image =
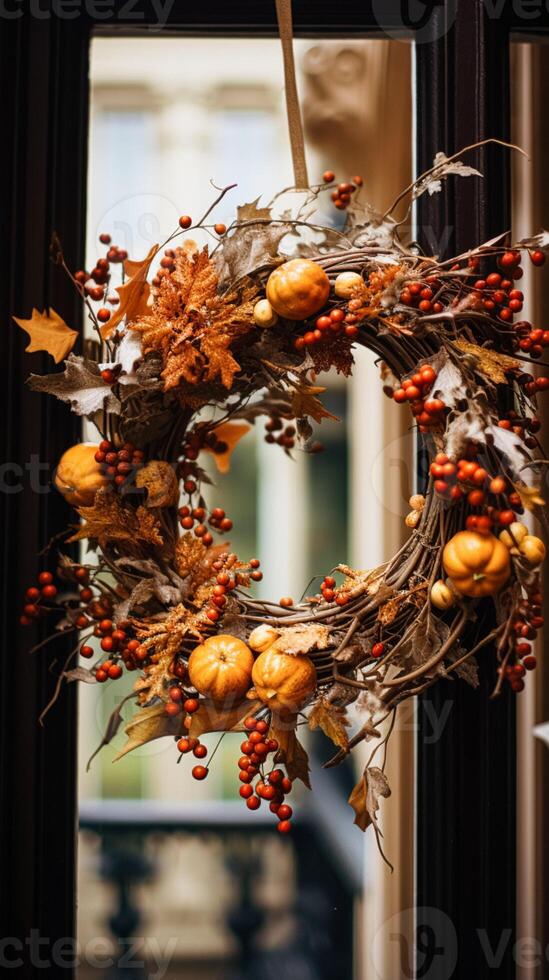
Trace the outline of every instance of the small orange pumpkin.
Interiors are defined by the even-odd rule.
[[[89,506],[93,504],[95,493],[108,483],[108,478],[94,458],[99,448],[96,444],[81,443],[72,447],[63,454],[57,468],[54,480],[56,488],[64,496],[68,503],[76,507]]]
[[[235,636],[220,634],[208,638],[191,653],[188,663],[188,672],[191,683],[199,693],[217,703],[234,702],[243,698],[251,685],[251,677],[254,660],[253,653],[245,643]]]
[[[257,696],[273,710],[278,712],[288,710],[296,713],[305,705],[316,690],[317,682],[317,675],[315,667],[311,659],[303,654],[295,656],[283,653],[278,650],[275,642],[256,659],[252,672],[252,680]]]
[[[271,273],[266,286],[267,299],[277,314],[291,320],[304,320],[319,311],[327,301],[330,290],[330,283],[327,275],[320,265],[310,259],[293,259],[286,262]]]
[[[443,565],[451,583],[460,594],[472,597],[480,597],[497,594],[510,576],[510,561],[509,552],[505,545],[492,534],[481,534],[477,532],[465,530],[457,533],[446,545],[443,552]]]

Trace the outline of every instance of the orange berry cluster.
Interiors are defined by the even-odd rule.
[[[297,337],[294,342],[295,349],[300,351],[307,347],[311,347],[329,341],[333,336],[342,332],[350,339],[354,339],[358,335],[357,318],[353,304],[357,303],[361,306],[361,301],[350,300],[347,306],[347,311],[340,307],[335,307],[330,311],[319,316],[314,321],[314,325],[302,335]]]
[[[187,437],[183,450],[183,454],[186,461],[193,462],[197,460],[201,449],[206,448],[210,449],[215,454],[221,454],[227,452],[228,444],[224,441],[219,439],[214,430],[207,430],[203,427],[197,426]]]
[[[201,539],[204,545],[208,548],[213,542],[213,537],[211,533],[204,522],[208,520],[209,525],[219,533],[228,533],[233,527],[233,523],[226,515],[224,510],[218,507],[214,507],[209,514],[204,507],[200,506],[192,508],[186,504],[178,509],[179,522],[183,530],[188,532],[192,530],[195,536]]]
[[[278,740],[268,738],[269,726],[268,722],[250,716],[244,720],[244,726],[248,733],[248,737],[241,744],[242,755],[238,761],[239,779],[242,784],[239,791],[240,795],[246,802],[247,807],[251,810],[258,810],[263,800],[269,803],[270,810],[277,816],[279,822],[277,828],[280,833],[288,833],[291,827],[292,808],[284,802],[286,796],[291,792],[292,782],[279,767],[266,774],[264,769],[268,756],[276,753],[279,748]]]
[[[363,179],[360,175],[356,175],[349,181],[339,183],[337,187],[331,192],[331,198],[335,207],[339,210],[345,210],[350,204],[352,195],[357,189],[363,185]],[[323,174],[323,182],[326,184],[332,184],[336,178],[335,172],[331,170],[326,170]]]
[[[256,558],[250,559],[247,566],[236,569],[234,567],[238,560],[234,552],[221,556],[212,563],[212,568],[216,573],[216,584],[213,588],[209,601],[205,609],[205,616],[212,623],[216,623],[222,614],[227,601],[227,593],[233,591],[237,586],[248,584],[248,578],[256,582],[261,581],[263,575],[260,570],[260,561]]]
[[[437,372],[430,364],[424,364],[411,377],[404,380],[401,387],[394,390],[393,399],[398,403],[409,402],[411,410],[418,424],[420,432],[425,433],[440,425],[444,418],[446,406],[443,400],[439,398],[426,398],[437,377]]]
[[[523,512],[520,496],[511,489],[505,477],[498,475],[493,478],[475,458],[460,458],[455,464],[446,453],[441,452],[437,454],[430,466],[430,472],[434,478],[434,490],[439,495],[456,501],[466,498],[470,507],[485,509],[481,515],[468,515],[466,525],[468,529],[489,532],[494,524],[507,526],[516,520],[516,514]],[[489,495],[497,498],[497,502],[504,505],[500,510],[492,506],[486,506]]]
[[[345,590],[336,590],[336,581],[332,576],[326,575],[321,584],[321,592],[323,597],[326,602],[334,602],[339,606],[345,606],[350,600],[350,596]]]
[[[94,629],[94,636],[101,638],[100,646],[102,650],[110,655],[108,659],[97,666],[95,670],[95,677],[100,684],[110,679],[115,680],[121,677],[123,673],[123,667],[129,671],[134,671],[146,661],[155,656],[136,638],[129,636],[127,631],[118,627],[109,619],[102,619]],[[91,658],[94,652],[92,647],[86,644],[80,648],[81,657]]]
[[[265,442],[269,444],[277,444],[287,450],[292,450],[295,446],[295,441],[296,431],[295,426],[291,424],[285,425],[283,420],[279,417],[272,415],[265,424]],[[274,434],[278,432],[278,437]]]
[[[110,278],[110,265],[124,262],[128,257],[127,251],[112,244],[111,236],[107,233],[100,233],[99,240],[102,244],[109,246],[106,256],[98,258],[90,274],[84,270],[77,271],[74,277],[80,288],[83,295],[89,299],[98,302],[106,300],[112,307],[118,305],[120,301],[119,296],[115,293],[111,295],[106,295]],[[106,307],[101,307],[97,313],[97,319],[105,324],[111,317],[111,311]]]
[[[534,448],[538,446],[538,441],[534,434],[540,430],[541,424],[539,418],[535,417],[519,416],[516,411],[510,410],[505,417],[498,421],[498,427],[511,431],[523,441],[528,448]]]
[[[405,283],[398,300],[404,305],[417,309],[425,315],[432,313],[442,313],[444,306],[435,298],[440,288],[440,283],[436,276],[428,276],[423,280],[419,280]]]
[[[125,443],[117,449],[109,440],[103,439],[99,445],[98,450],[95,454],[95,461],[101,465],[104,473],[113,482],[116,487],[121,487],[131,482],[137,470],[144,465],[144,452],[136,448],[132,442]]]
[[[48,612],[48,607],[43,603],[53,599],[57,596],[58,590],[54,583],[54,577],[52,573],[48,571],[42,571],[37,577],[37,585],[28,587],[25,592],[25,602],[22,613],[20,617],[20,625],[27,626],[37,619],[43,614]]]

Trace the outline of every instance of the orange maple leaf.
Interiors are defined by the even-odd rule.
[[[68,327],[64,321],[51,307],[49,312],[33,309],[30,319],[13,317],[14,321],[25,331],[29,334],[30,342],[26,348],[26,352],[46,351],[54,358],[55,362],[59,363],[66,358],[74,346],[79,333]]]
[[[216,453],[208,447],[204,447],[205,451],[212,452],[218,471],[223,474],[229,472],[231,455],[238,442],[250,431],[251,427],[248,423],[242,422],[227,422],[221,424],[215,428],[215,434],[218,441],[223,443],[227,446],[226,450],[220,453]]]
[[[127,282],[116,289],[120,299],[120,303],[118,309],[108,322],[101,329],[101,335],[103,339],[108,339],[121,321],[125,318],[127,323],[131,322],[149,312],[148,301],[150,293],[150,286],[146,279],[152,261],[158,250],[158,245],[154,245],[150,250],[145,259],[140,262],[127,259],[125,263],[125,270],[130,276]]]

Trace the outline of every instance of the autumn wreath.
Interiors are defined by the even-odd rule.
[[[239,763],[241,795],[251,810],[268,800],[282,833],[290,829],[291,808],[285,800],[296,777],[308,784],[307,756],[296,735],[299,724],[322,728],[336,745],[335,764],[363,741],[372,741],[372,755],[350,800],[359,826],[376,825],[379,797],[390,794],[383,767],[372,764],[389,735],[397,705],[442,679],[455,676],[477,685],[476,656],[484,649],[493,662],[495,695],[507,684],[518,693],[536,660],[530,644],[541,624],[540,566],[546,549],[520,518],[525,510],[543,513],[539,483],[546,461],[537,439],[536,397],[549,383],[528,370],[549,343],[549,334],[514,316],[522,310],[521,258],[543,265],[548,233],[510,245],[505,236],[444,262],[403,241],[395,206],[437,191],[448,175],[477,175],[459,159],[441,154],[383,216],[362,203],[362,179],[337,184],[331,171],[285,212],[286,191],[264,207],[257,201],[239,208],[231,226],[209,223],[225,187],[199,222],[184,215],[169,240],[136,263],[101,234],[106,253],[91,272],[69,272],[59,242],[54,238],[51,258],[68,274],[81,295],[97,339],[85,343],[86,355],[70,354],[78,335],[52,310],[17,321],[31,336],[30,350],[48,350],[65,370],[29,379],[31,389],[59,397],[98,429],[97,442],[70,447],[59,462],[54,483],[81,518],[66,535],[69,542],[87,539],[92,558],[77,564],[51,544],[51,564],[27,592],[21,621],[26,626],[48,615],[55,621],[54,637],[74,636],[73,657],[91,661],[91,667],[66,664],[61,679],[113,683],[127,670],[138,674],[132,697],[140,709],[127,724],[128,743],[121,754],[161,735],[175,737],[178,752],[195,756],[194,778],[207,777],[205,732],[245,732]],[[349,376],[357,343],[370,348],[378,356],[384,393],[410,410],[431,463],[428,485],[410,499],[409,538],[399,552],[378,568],[359,570],[340,565],[317,581],[317,591],[298,602],[259,600],[248,591],[261,576],[258,559],[242,560],[220,539],[233,525],[221,507],[208,511],[202,495],[204,453],[212,453],[223,472],[233,446],[261,419],[266,419],[267,440],[290,454],[296,444],[305,452],[319,449],[313,425],[327,417],[316,375],[332,368]],[[328,193],[346,221],[340,229],[319,224],[319,201]],[[197,228],[208,229],[216,245],[200,250],[183,236]],[[494,627],[483,631],[477,609],[487,596],[495,608]],[[113,291],[114,269],[121,269],[121,284]],[[119,710],[103,745],[118,727]]]

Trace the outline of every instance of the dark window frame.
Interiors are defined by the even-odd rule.
[[[118,4],[116,15],[105,22],[81,13],[73,20],[61,19],[47,2],[39,5],[49,16],[39,19],[31,14],[0,20],[0,107],[4,148],[1,160],[3,193],[0,294],[4,416],[2,460],[23,468],[33,453],[48,462],[55,461],[78,434],[77,420],[61,406],[28,392],[23,383],[29,372],[46,370],[45,359],[26,356],[24,335],[9,327],[11,312],[28,315],[34,304],[51,304],[74,324],[82,320],[78,301],[46,258],[50,232],[57,229],[72,263],[83,263],[88,106],[88,49],[92,31],[130,35],[158,29],[148,3]],[[2,936],[24,942],[34,929],[50,941],[75,934],[75,847],[77,827],[76,770],[76,690],[69,687],[42,729],[36,721],[56,682],[45,657],[28,655],[29,636],[16,625],[22,594],[41,568],[35,552],[64,527],[69,513],[57,494],[33,494],[26,482],[23,492],[2,495],[4,541],[3,546],[0,753],[0,849],[3,878],[1,905]],[[417,904],[446,910],[459,934],[459,977],[483,977],[487,968],[479,959],[477,928],[487,928],[494,945],[504,929],[514,927],[515,887],[515,738],[514,708],[506,697],[496,706],[487,699],[488,678],[484,677],[481,691],[475,694],[458,686],[441,686],[425,697],[438,709],[447,697],[453,700],[451,719],[437,745],[426,745],[421,729],[418,737]],[[460,0],[455,21],[446,32],[443,27],[451,2],[433,7],[430,31],[416,47],[417,168],[427,167],[438,149],[450,151],[487,136],[509,137],[509,43],[512,32],[535,37],[549,33],[549,16],[544,12],[537,22],[522,21],[508,3],[499,19],[490,18],[483,0]],[[449,224],[456,248],[466,248],[509,225],[509,164],[504,152],[490,148],[476,155],[486,180],[462,182],[457,199],[452,189],[419,204],[418,224],[439,234]],[[163,30],[184,35],[274,36],[274,4],[243,0],[231,5],[209,0],[195,6],[176,0]],[[295,0],[296,36],[371,37],[384,33],[375,15],[382,4]],[[23,957],[22,976],[39,976],[39,968],[29,963],[28,946],[7,946],[6,958]],[[499,971],[506,978],[515,975],[510,951]],[[385,26],[394,31],[398,25],[388,12]]]

